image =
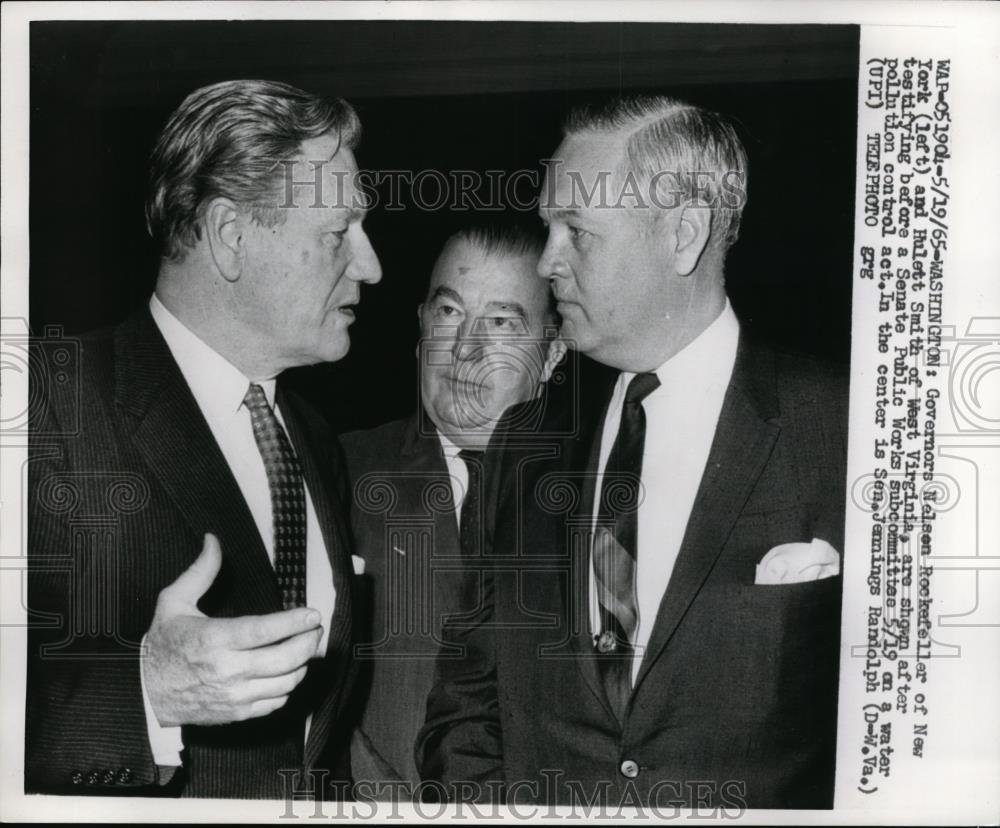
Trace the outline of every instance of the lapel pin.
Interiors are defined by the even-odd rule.
[[[599,652],[603,654],[614,652],[617,648],[617,644],[613,632],[605,630],[596,638],[596,647]]]

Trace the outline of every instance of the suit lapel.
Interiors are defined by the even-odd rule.
[[[598,402],[593,405],[580,405],[580,428],[567,453],[567,473],[579,480],[581,500],[578,515],[580,520],[586,522],[586,531],[577,535],[584,540],[574,549],[566,550],[571,560],[571,584],[578,587],[576,591],[577,607],[563,607],[562,617],[566,623],[574,624],[578,632],[571,641],[575,651],[575,661],[591,691],[613,720],[617,716],[609,703],[598,670],[590,627],[590,531],[596,495],[596,473],[598,466],[604,421],[619,372],[591,362],[589,388],[583,388],[588,398]]]
[[[154,475],[197,535],[209,532],[218,535],[223,553],[223,568],[202,605],[213,615],[232,615],[280,611],[281,600],[267,552],[242,493],[195,400],[147,309],[141,310],[116,331],[115,400],[133,426],[132,439]],[[341,669],[331,678],[330,689],[316,710],[305,751],[305,764],[311,767],[319,757],[335,713],[351,644],[352,610],[350,546],[343,517],[346,513],[336,494],[334,456],[329,447],[317,447],[298,410],[279,384],[277,401],[290,440],[300,460],[331,564],[337,594],[328,649]],[[191,549],[192,562],[200,549]]]
[[[329,676],[329,685],[314,713],[304,754],[304,766],[309,768],[315,765],[326,742],[336,711],[344,676],[343,672],[351,656],[353,607],[351,545],[346,533],[345,517],[347,509],[338,496],[335,481],[335,458],[330,446],[317,446],[315,437],[304,425],[300,414],[279,381],[276,402],[281,411],[287,432],[303,470],[303,475],[314,507],[333,574],[336,596],[327,649],[330,664],[340,668],[340,675]]]
[[[435,430],[423,432],[426,423],[433,429],[432,422],[427,414],[419,412],[414,414],[406,424],[400,439],[398,468],[408,472],[418,472],[448,476],[449,472],[440,439]],[[421,510],[415,502],[410,512],[417,515]],[[452,512],[454,507],[452,502]]]
[[[419,601],[413,603],[419,612],[429,614],[418,621],[420,625],[428,623],[436,640],[432,647],[440,646],[442,628],[449,620],[454,622],[462,617],[468,587],[462,569],[476,564],[463,559],[450,472],[438,431],[424,410],[420,408],[407,425],[401,440],[398,467],[405,476],[399,480],[400,501],[399,513],[412,516],[412,525],[421,533],[426,532],[428,522],[434,523],[432,541],[425,548],[412,550],[411,560],[404,563],[408,583],[424,583],[426,607],[418,608]],[[411,678],[422,676],[430,686],[434,672],[434,659],[416,659],[412,666]],[[401,640],[426,656],[428,643],[423,635],[404,636]],[[413,590],[404,581],[393,585],[392,589]],[[440,492],[440,496],[431,496],[432,490]],[[403,577],[402,569],[397,571],[397,576]]]
[[[771,453],[780,430],[777,419],[773,354],[748,344],[741,334],[736,361],[706,466],[667,590],[660,604],[646,654],[636,681],[638,687],[668,642],[707,578]]]
[[[424,424],[432,424],[429,417],[421,408],[407,424],[400,447],[400,470],[421,475],[426,483],[430,479],[439,479],[446,484],[449,508],[434,508],[433,513],[436,549],[432,554],[446,554],[450,551],[458,552],[460,548],[457,519],[452,494],[450,474],[441,443],[436,431],[424,431]],[[424,500],[423,486],[419,493],[408,487],[402,486],[403,490],[411,497],[416,495],[419,500],[406,504],[410,514],[418,515],[426,512],[428,507]]]
[[[223,554],[223,569],[204,601],[214,614],[227,615],[252,611],[262,612],[280,608],[280,599],[265,548],[238,485],[176,363],[146,308],[121,325],[115,335],[115,400],[133,426],[132,440],[152,472],[199,538],[206,531],[218,536]],[[200,546],[191,549],[191,562],[200,551]]]

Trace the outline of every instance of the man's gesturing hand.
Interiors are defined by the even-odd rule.
[[[220,724],[263,716],[281,707],[306,673],[307,661],[315,655],[322,632],[319,612],[308,608],[298,608],[266,615],[212,620],[198,610],[196,604],[218,575],[222,559],[218,538],[207,533],[201,554],[187,570],[160,592],[153,621],[146,636],[147,654],[142,666],[148,696],[161,727],[189,724]]]

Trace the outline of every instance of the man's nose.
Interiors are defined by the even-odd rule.
[[[382,272],[379,260],[366,233],[359,225],[357,235],[353,242],[353,258],[348,272],[350,277],[355,281],[370,284],[377,284],[382,279]]]
[[[475,319],[466,319],[457,327],[452,348],[455,362],[465,362],[474,361],[482,358],[486,343],[481,334],[477,332]]]
[[[536,267],[536,272],[539,277],[545,279],[551,279],[560,275],[564,275],[564,268],[560,251],[557,243],[550,232],[541,256]]]

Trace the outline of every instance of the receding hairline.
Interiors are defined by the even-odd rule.
[[[501,249],[488,250],[483,245],[455,233],[446,240],[432,267],[428,295],[430,297],[430,290],[434,285],[435,276],[441,268],[446,258],[462,245],[476,254],[481,262],[517,262],[527,265],[526,269],[533,279],[540,283],[544,281],[534,274],[540,256],[529,250],[520,251]]]
[[[588,109],[574,110],[564,123],[562,144],[570,141],[590,138],[602,141],[607,145],[607,154],[604,159],[608,166],[608,172],[616,179],[635,171],[630,153],[634,142],[646,128],[687,112],[694,113],[701,111],[695,106],[681,102],[671,102],[649,112],[623,115],[616,119],[611,116],[592,115],[593,120],[584,120],[588,113]]]
[[[540,310],[539,321],[543,322],[552,315],[553,307],[551,288],[547,281],[537,275],[536,269],[539,258],[531,251],[486,250],[481,246],[456,234],[446,241],[432,268],[424,302],[429,302],[443,290],[458,295],[453,289],[441,284],[444,263],[447,257],[462,244],[479,258],[477,264],[509,262],[517,266],[505,272],[517,273],[517,279],[507,281],[521,280],[535,288],[532,292],[538,296],[540,301]],[[529,313],[525,302],[500,296],[494,296],[488,300],[488,305],[520,306],[525,312],[526,319],[534,319],[533,315]]]
[[[562,133],[564,138],[587,133],[593,133],[611,136],[621,134],[627,140],[637,132],[655,123],[687,112],[696,114],[707,110],[681,100],[662,96],[639,96],[632,99],[626,99],[601,111],[587,106],[572,109],[563,124]]]
[[[567,186],[562,182],[576,175],[581,176],[580,184],[587,188],[596,187],[602,173],[607,172],[609,176],[608,184],[618,185],[632,173],[629,155],[629,141],[638,130],[619,128],[608,130],[594,128],[565,134],[560,144],[547,161],[556,163],[545,163],[545,182],[538,203],[537,212],[544,220],[572,218],[580,216],[582,211],[573,206],[560,206],[557,198],[554,207],[545,200],[546,195],[553,192],[551,176],[555,173],[558,186]],[[599,141],[606,146],[590,160],[589,178],[582,176],[582,170],[577,166],[571,166],[566,163],[566,148],[571,142]]]
[[[608,158],[609,173],[628,182],[633,179],[644,185],[656,181],[659,189],[659,176],[670,169],[663,164],[674,164],[675,186],[668,196],[677,207],[676,196],[689,197],[700,205],[706,193],[712,212],[711,243],[727,249],[737,240],[746,198],[748,155],[732,121],[721,113],[664,95],[636,95],[616,98],[599,107],[578,107],[570,112],[563,126],[563,141],[589,137],[604,137],[623,153],[617,161]],[[712,174],[705,179],[697,177],[703,172]]]

